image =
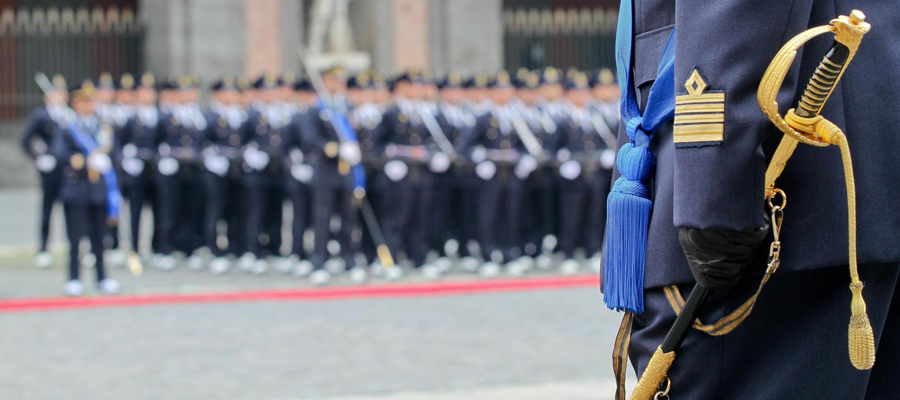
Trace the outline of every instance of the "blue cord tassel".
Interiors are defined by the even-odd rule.
[[[615,182],[607,200],[606,253],[604,283],[604,301],[611,310],[639,313],[644,311],[643,288],[649,222],[652,208],[649,189],[644,183],[655,169],[655,157],[646,147],[637,147],[632,143],[626,143],[617,153],[617,166],[622,176]]]

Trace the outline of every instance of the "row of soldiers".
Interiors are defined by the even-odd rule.
[[[371,72],[348,77],[336,66],[316,74],[316,83],[287,74],[263,76],[253,81],[226,77],[211,84],[208,109],[201,108],[197,81],[189,76],[157,82],[151,74],[114,80],[107,74],[73,87],[71,103],[61,76],[53,79],[55,90],[47,91],[46,106],[34,113],[21,142],[40,172],[44,196],[39,267],[53,262],[46,252],[50,211],[61,190],[71,247],[68,294],[80,294],[78,242],[84,235],[90,238],[99,281],[113,282],[103,274],[104,249],[111,264],[123,264],[125,252],[119,248],[118,232],[111,209],[119,190],[128,201],[130,248],[152,251],[151,265],[166,270],[175,268],[182,253],[189,268],[226,272],[232,267],[262,275],[272,266],[324,285],[335,272],[347,271],[353,281],[363,281],[373,272],[395,279],[402,274],[402,268],[382,268],[391,261],[385,250],[434,279],[451,268],[456,258],[460,267],[492,278],[504,270],[517,276],[536,266],[549,270],[558,264],[563,273],[576,274],[583,264],[575,258],[579,248],[597,271],[616,144],[618,90],[609,69],[590,73],[556,70],[505,72],[464,78],[455,72],[436,80],[426,71],[407,71],[389,80]],[[152,237],[141,237],[144,208],[152,210]],[[118,284],[101,285],[101,290],[118,291]],[[96,143],[93,150],[79,141]]]

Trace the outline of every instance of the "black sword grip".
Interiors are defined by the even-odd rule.
[[[829,97],[835,86],[839,77],[843,70],[850,55],[850,49],[843,44],[835,41],[830,50],[819,64],[809,81],[795,111],[798,116],[806,118],[811,118],[817,116],[820,112],[827,98]]]

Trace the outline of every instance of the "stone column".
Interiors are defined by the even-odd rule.
[[[245,64],[245,75],[254,77],[267,73],[280,73],[282,69],[281,5],[281,0],[245,0],[245,24],[247,48]]]
[[[399,71],[409,68],[430,68],[429,42],[429,0],[394,0],[394,62],[393,71]]]

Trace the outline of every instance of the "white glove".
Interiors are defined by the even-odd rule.
[[[445,153],[441,152],[436,152],[432,157],[429,164],[429,168],[432,172],[437,173],[441,173],[445,172],[450,168],[451,162],[450,158]]]
[[[204,165],[207,170],[213,173],[218,176],[223,177],[227,174],[229,167],[229,163],[228,159],[223,156],[219,155],[209,155],[204,158]]]
[[[475,169],[476,175],[486,181],[491,179],[495,175],[496,171],[496,166],[493,162],[489,161],[484,161],[477,164]]]
[[[560,165],[559,171],[561,176],[566,179],[571,180],[577,179],[580,176],[582,168],[581,169],[581,164],[574,160],[570,160],[565,162]]]
[[[568,149],[562,148],[564,149],[560,149],[557,153],[557,160],[561,162],[565,162],[569,160],[571,157],[571,153]]]
[[[340,145],[339,154],[342,159],[347,162],[351,165],[357,165],[361,160],[361,151],[358,144],[355,142],[345,142]]]
[[[394,182],[398,182],[406,176],[408,172],[408,166],[404,162],[397,160],[393,160],[386,163],[384,167],[385,173],[390,180]]]
[[[35,164],[37,169],[41,172],[47,173],[52,171],[57,166],[57,162],[56,158],[49,154],[42,154],[35,159]]]
[[[122,167],[125,172],[134,177],[138,176],[144,171],[145,165],[143,161],[139,159],[127,157],[122,159]]]
[[[158,169],[161,174],[165,176],[171,176],[177,173],[179,169],[179,164],[177,160],[171,157],[164,157],[159,160]]]
[[[290,152],[290,158],[292,163],[295,164],[302,164],[304,159],[304,155],[302,151],[296,148],[293,148]]]
[[[600,160],[602,168],[610,171],[615,164],[616,158],[616,154],[614,150],[608,149],[604,149],[601,154]]]
[[[514,172],[518,178],[523,180],[527,178],[532,172],[536,170],[538,164],[536,158],[530,155],[526,154],[521,157],[519,161],[514,168]]]
[[[112,162],[108,154],[103,153],[99,152],[94,152],[88,155],[87,164],[90,169],[98,172],[102,174],[109,172],[112,168]]]
[[[132,158],[136,157],[138,152],[136,146],[133,144],[125,144],[127,145],[123,146],[122,153],[125,158]]]
[[[264,170],[268,164],[270,160],[268,154],[257,149],[253,147],[247,147],[243,154],[245,163],[253,169],[259,171]]]
[[[312,180],[314,173],[313,167],[307,164],[295,164],[291,166],[290,172],[292,177],[296,180],[303,183],[308,183]]]
[[[481,146],[477,146],[479,147],[474,148],[471,154],[471,158],[475,163],[479,163],[485,160],[486,158],[486,154],[487,152],[485,148]]]

